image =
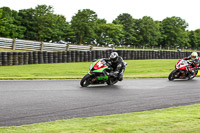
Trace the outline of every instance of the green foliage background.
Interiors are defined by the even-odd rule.
[[[0,37],[15,38],[51,42],[59,42],[64,41],[68,43],[78,44],[99,45],[121,45],[143,47],[160,47],[166,48],[170,47],[175,48],[189,48],[196,49],[200,47],[200,29],[196,29],[195,31],[191,31],[187,30],[188,24],[185,20],[179,17],[175,16],[166,18],[161,21],[157,21],[153,20],[150,16],[145,16],[140,19],[134,19],[131,15],[127,13],[120,13],[112,23],[108,23],[105,19],[98,18],[98,14],[94,11],[89,9],[84,9],[80,10],[72,17],[70,22],[67,22],[65,17],[62,15],[55,14],[52,6],[43,5],[38,5],[36,8],[22,9],[18,11],[13,10],[8,7],[0,7]]]

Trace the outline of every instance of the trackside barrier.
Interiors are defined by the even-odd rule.
[[[188,56],[192,53],[190,52],[185,52],[165,51],[145,51],[125,50],[105,50],[103,51],[97,50],[93,51],[65,51],[51,52],[43,51],[23,52],[0,52],[0,66],[22,65],[33,64],[57,63],[76,62],[90,62],[94,59],[104,58],[108,58],[113,51],[118,52],[119,55],[123,57],[124,60],[129,60],[158,59],[180,59],[184,57]]]
[[[50,52],[59,51],[85,51],[102,50],[112,50],[112,48],[106,47],[101,47],[85,46],[81,45],[65,44],[53,43],[43,42],[27,40],[17,39],[4,38],[0,37],[0,48],[3,48],[17,50],[22,50],[39,51],[46,51]]]

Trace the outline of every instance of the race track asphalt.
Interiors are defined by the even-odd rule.
[[[16,126],[35,123],[80,117],[85,117],[107,115],[141,111],[165,108],[174,106],[187,105],[198,103],[200,103],[200,78],[196,78],[190,81],[186,80],[169,81],[165,78],[157,78],[153,79],[125,79],[113,86],[101,85],[95,86],[91,86],[87,88],[82,88],[80,85],[80,80],[32,80],[14,81],[10,80],[4,81],[5,80],[0,81],[0,126]]]

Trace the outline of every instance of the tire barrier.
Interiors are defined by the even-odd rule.
[[[23,52],[19,52],[18,56],[18,60],[19,64],[17,65],[23,65],[24,64],[23,61]]]
[[[2,53],[0,53],[0,66],[2,66]]]
[[[96,52],[94,51],[91,52],[92,56],[91,54],[92,59],[96,59]]]
[[[45,50],[43,53],[43,60],[44,62],[42,63],[46,63],[44,64],[48,63],[48,54]]]
[[[71,51],[67,51],[67,62],[71,62]]]
[[[80,57],[79,55],[80,59],[80,62],[84,62],[84,51],[80,51]]]
[[[92,60],[92,56],[90,55],[92,55],[91,51],[89,51],[87,52],[88,56],[88,62],[91,62]]]
[[[18,52],[13,52],[13,65],[18,65]],[[29,60],[30,60],[30,59],[29,58]],[[29,62],[29,64],[30,64],[30,63]],[[32,62],[32,64],[33,64],[33,63]]]
[[[71,62],[75,62],[76,55],[75,51],[71,51]]]
[[[7,54],[8,59],[7,57],[8,61],[8,65],[10,66],[13,65],[13,53],[9,52]]]
[[[75,52],[76,56],[75,62],[80,62],[80,51],[77,51]]]
[[[62,53],[62,63],[68,62],[67,61],[67,54],[64,50]]]
[[[101,58],[100,53],[100,51],[95,51],[95,56],[96,54],[95,59],[97,59]]]
[[[53,63],[58,63],[58,52],[53,52]]]
[[[48,63],[53,63],[53,52],[48,52]]]
[[[8,65],[7,58],[7,52],[3,52],[2,55],[2,64],[3,66],[7,66]]]
[[[87,52],[84,52],[84,62],[88,62],[88,56]]]
[[[38,53],[39,52],[35,51],[33,53],[33,64],[38,64]]]
[[[39,64],[43,64],[44,63],[43,52],[39,51],[38,54],[38,62]]]
[[[24,52],[24,56],[23,54],[24,58],[23,56],[24,60],[24,65],[28,64],[29,62],[29,57],[27,52]]]
[[[58,53],[58,63],[62,63],[62,54],[64,53],[60,52],[56,52]]]
[[[41,51],[27,52],[0,52],[0,66],[20,65],[33,64],[55,63],[78,62],[90,62],[95,59],[103,58],[107,58],[110,56],[111,52],[118,52],[119,56],[122,56],[124,60],[132,60],[153,59],[180,59],[188,56],[192,53],[190,52],[185,52],[165,51],[145,51],[139,50],[141,51],[129,50],[107,50],[105,51],[72,51],[52,52]],[[200,55],[199,51],[198,54]]]

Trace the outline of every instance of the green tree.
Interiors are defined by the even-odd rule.
[[[20,15],[22,19],[20,20],[24,23],[22,25],[26,27],[27,29],[25,33],[25,39],[35,40],[42,41],[47,41],[51,40],[52,28],[52,22],[54,19],[53,12],[53,8],[50,6],[42,5],[38,5],[35,9],[29,8],[31,9],[27,9],[21,10],[19,11],[19,15]]]
[[[158,41],[160,37],[160,34],[159,23],[155,21],[150,17],[146,16],[142,17],[144,18],[138,20],[138,37],[140,38],[138,38],[141,45],[146,46],[154,46],[158,45]]]
[[[195,31],[196,37],[196,39],[198,47],[200,47],[200,29],[196,29]]]
[[[6,19],[2,17],[3,11],[3,9],[0,9],[0,36],[3,36],[3,34],[5,31],[7,24]]]
[[[133,45],[138,43],[136,31],[136,20],[132,18],[132,16],[131,15],[127,13],[122,13],[124,14],[120,14],[113,22],[115,24],[119,24],[123,25],[124,35],[123,39],[122,37],[121,40],[121,44],[126,45]]]
[[[1,33],[1,36],[5,37],[14,38],[22,38],[24,37],[24,33],[26,29],[25,27],[21,26],[21,22],[19,20],[18,12],[14,10],[12,10],[8,7],[4,7],[0,8],[2,11],[2,18],[4,18],[4,20],[5,20],[7,24],[6,24],[4,32]]]
[[[86,43],[86,44],[90,44],[95,40],[96,36],[96,35],[95,31],[97,27],[96,23],[97,19],[97,14],[93,11],[89,9],[82,9],[84,10],[79,10],[77,14],[76,15],[72,17],[71,24],[72,28],[74,31],[76,37],[77,43],[81,44]]]
[[[111,44],[118,45],[120,44],[120,40],[123,36],[123,26],[118,24],[108,23],[110,24],[104,23],[100,23],[102,24],[98,24],[98,29],[97,33],[98,37],[97,38],[97,42],[98,44],[107,45]]]
[[[97,29],[96,27],[95,32],[97,36],[96,40],[95,40],[98,45],[100,44],[101,45],[106,45],[111,43],[109,42],[107,42],[105,38],[108,36],[105,36],[105,35],[104,31],[105,33],[104,28],[101,28],[105,26],[102,26],[107,24],[105,23],[107,23],[105,19],[97,19],[96,24],[97,22]]]
[[[172,16],[174,17],[168,17],[161,22],[161,42],[162,46],[167,47],[171,46],[174,47],[183,47],[188,45],[189,38],[188,37],[188,33],[187,35],[186,29],[188,25],[185,20],[184,20],[179,17],[178,17]]]
[[[35,10],[32,8],[27,9],[19,10],[19,13],[18,13],[21,18],[20,19],[21,23],[22,21],[21,25],[27,28],[26,29],[26,30],[24,34],[24,39],[31,40],[36,40],[37,36],[36,31],[37,33],[37,24],[35,20],[35,16],[34,14]]]
[[[50,41],[52,38],[51,37],[55,28],[56,24],[55,26],[55,15],[53,13],[53,7],[45,5],[39,5],[35,8],[34,17],[35,22],[36,26],[35,28],[36,30],[36,40],[43,41]]]
[[[74,33],[71,28],[70,24],[67,21],[66,23],[66,18],[64,16],[60,15],[54,15],[54,21],[55,27],[53,28],[52,39],[54,41],[58,41],[63,40],[68,42],[72,42],[72,40],[74,37]]]
[[[197,33],[194,31],[189,31],[188,33],[189,39],[189,43],[191,48],[196,49],[198,46]]]
[[[20,20],[24,23],[22,25],[26,27],[27,29],[25,33],[25,39],[43,41],[47,41],[58,42],[61,40],[69,40],[69,37],[72,37],[72,35],[69,23],[66,22],[66,18],[65,17],[61,15],[57,15],[53,13],[53,7],[45,5],[38,5],[35,9],[29,8],[31,9],[27,9],[21,10],[19,12],[19,17],[20,15],[22,19]]]

